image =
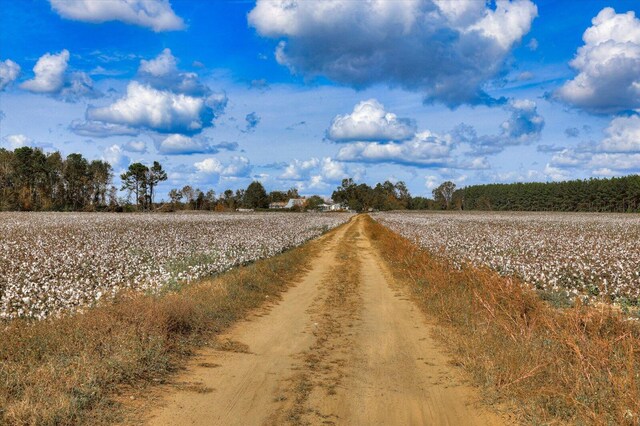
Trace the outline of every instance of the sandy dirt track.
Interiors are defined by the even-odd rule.
[[[322,237],[323,251],[304,278],[284,294],[280,302],[262,310],[234,327],[221,339],[228,340],[230,350],[204,349],[161,399],[160,403],[147,417],[149,425],[254,425],[273,424],[401,425],[498,425],[506,422],[480,406],[478,391],[465,384],[456,368],[451,366],[443,350],[431,337],[433,327],[407,297],[403,288],[396,284],[365,233],[363,217],[358,216],[348,224]]]

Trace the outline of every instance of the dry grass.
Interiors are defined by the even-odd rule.
[[[441,325],[441,338],[453,352],[456,362],[470,372],[477,384],[484,387],[487,400],[512,403],[521,410],[523,422],[535,424],[563,423],[582,424],[640,424],[640,327],[609,306],[591,307],[580,305],[560,310],[541,300],[538,295],[514,280],[485,269],[467,268],[458,271],[445,261],[437,260],[427,252],[368,218],[367,231],[398,278],[409,283],[418,305]]]
[[[265,301],[277,299],[278,295],[309,266],[312,255],[318,251],[318,243],[312,242],[282,254],[229,272],[209,280],[158,296],[123,294],[114,303],[97,307],[73,316],[36,322],[14,321],[0,329],[0,424],[27,425],[104,424],[122,420],[122,411],[117,394],[126,386],[140,387],[150,383],[161,382],[172,372],[177,370],[196,346],[206,342]],[[239,346],[223,342],[222,346],[239,351]]]

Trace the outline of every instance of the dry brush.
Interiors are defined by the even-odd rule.
[[[532,290],[516,279],[502,276],[486,267],[456,266],[450,261],[432,254],[370,219],[366,228],[397,277],[409,285],[417,304],[430,316],[436,318],[441,327],[440,337],[452,351],[457,363],[470,372],[475,382],[484,388],[487,400],[507,402],[518,408],[527,423],[620,424],[638,424],[640,417],[640,327],[611,306],[603,305],[592,307],[578,303],[571,308],[557,309],[545,302]]]

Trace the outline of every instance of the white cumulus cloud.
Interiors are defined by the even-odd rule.
[[[124,154],[122,148],[118,145],[114,144],[104,149],[102,157],[103,161],[110,163],[114,169],[118,170],[123,169],[128,166],[130,162],[130,158]]]
[[[224,163],[220,162],[217,158],[207,158],[199,162],[194,163],[194,166],[199,173],[207,175],[214,175],[226,177],[246,177],[250,175],[252,168],[249,159],[243,156],[233,156],[228,162]]]
[[[619,172],[628,173],[636,173],[640,172],[640,153],[627,154],[613,153],[597,153],[591,159],[588,165],[594,168],[606,168],[615,170]]]
[[[200,81],[198,75],[192,72],[183,72],[178,69],[178,60],[172,53],[170,49],[166,48],[156,57],[149,60],[141,60],[138,72],[140,80],[162,90],[170,90],[177,93],[181,93],[193,96],[202,96],[209,95],[211,91],[207,86]]]
[[[488,2],[472,0],[459,1],[439,0],[380,0],[364,1],[342,0],[322,1],[282,0],[258,0],[255,7],[248,15],[249,22],[262,36],[280,40],[275,53],[278,62],[295,72],[310,76],[323,76],[337,82],[360,88],[382,83],[424,93],[426,101],[440,101],[448,105],[496,103],[483,90],[483,85],[501,72],[506,58],[514,47],[530,29],[532,21],[537,15],[537,9],[531,0],[497,0],[493,6]]]
[[[23,89],[38,93],[56,93],[60,91],[64,84],[65,80],[64,76],[68,66],[69,55],[69,51],[65,49],[59,53],[55,54],[48,53],[39,58],[33,69],[35,75],[33,79],[23,82],[21,86]]]
[[[185,155],[210,152],[211,148],[206,139],[187,136],[180,134],[172,134],[161,140],[157,148],[161,154],[176,155]]]
[[[47,53],[40,57],[33,69],[34,73],[34,78],[23,82],[20,87],[31,92],[54,95],[66,101],[72,102],[77,100],[82,97],[97,97],[101,94],[95,90],[93,86],[93,81],[87,73],[76,71],[72,72],[68,72],[68,63],[70,56],[69,51],[65,49],[60,52],[55,54]]]
[[[193,134],[201,131],[212,124],[213,113],[212,109],[205,105],[205,99],[156,89],[147,85],[133,81],[128,85],[126,95],[109,106],[88,108],[87,113],[88,119],[101,122],[128,126],[136,128],[143,128],[164,133],[178,133]]]
[[[52,8],[61,16],[68,19],[86,22],[99,23],[110,21],[119,21],[149,28],[157,32],[164,31],[179,30],[185,27],[183,20],[175,14],[168,0],[49,0]]]
[[[21,71],[21,67],[16,63],[9,59],[4,60],[6,61],[0,61],[0,91],[4,90],[7,86],[17,79]]]
[[[178,72],[177,63],[177,59],[172,54],[170,49],[166,48],[155,58],[150,60],[141,59],[138,72],[145,73],[153,76],[160,77],[170,75]]]
[[[606,7],[592,20],[592,25],[583,34],[584,45],[579,48],[575,58],[569,63],[578,73],[576,77],[563,85],[556,93],[558,97],[568,103],[594,113],[611,113],[640,108],[640,21],[633,11],[617,14],[613,8]]]
[[[345,164],[330,157],[319,158],[313,157],[307,160],[301,160],[295,159],[290,162],[278,179],[282,181],[296,181],[296,186],[300,189],[326,189],[332,184],[340,183],[342,179],[349,177],[360,178],[363,172],[362,170],[347,168]]]
[[[606,152],[630,152],[640,153],[640,116],[635,115],[628,117],[618,117],[613,119],[610,124],[605,130],[605,136],[600,145],[600,149]]]
[[[417,133],[413,140],[397,143],[359,142],[350,144],[340,149],[337,156],[339,161],[374,163],[389,163],[409,165],[421,167],[430,167],[443,166],[451,162],[450,158],[452,143],[449,136],[441,137],[428,131]]]
[[[294,159],[285,169],[280,178],[286,180],[303,180],[308,179],[311,172],[319,166],[320,162],[319,158],[312,158],[308,160],[302,160]]]
[[[32,146],[34,142],[33,139],[28,137],[23,134],[12,134],[4,137],[6,145],[10,150],[14,150],[21,147],[28,146]]]
[[[567,148],[554,154],[549,165],[558,169],[589,168],[597,175],[610,175],[640,172],[640,116],[634,115],[627,117],[619,117],[613,118],[609,125],[604,131],[605,137],[597,143],[581,145],[575,148]]]
[[[369,99],[358,103],[350,114],[342,115],[337,115],[333,120],[327,132],[328,138],[336,142],[365,141],[401,141],[412,138],[416,131],[416,126],[414,121],[406,118],[399,118],[394,114],[386,111],[383,105],[375,99]]]
[[[128,142],[122,147],[124,151],[139,153],[144,153],[147,151],[147,147],[146,142],[138,140],[132,140]]]

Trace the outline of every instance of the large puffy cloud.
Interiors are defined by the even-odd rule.
[[[578,75],[559,89],[556,94],[562,100],[591,112],[600,113],[612,113],[639,108],[640,104],[640,19],[636,18],[633,11],[617,15],[614,9],[606,7],[592,21],[593,25],[584,32],[583,37],[584,45],[579,48],[576,56],[569,64],[578,71]]]
[[[217,158],[207,158],[199,162],[194,163],[194,166],[199,173],[206,175],[210,175],[228,177],[245,177],[249,176],[252,170],[252,167],[248,158],[241,156],[235,156],[225,163],[220,162]]]
[[[69,55],[69,51],[65,49],[59,53],[55,54],[48,53],[39,58],[33,69],[35,75],[33,79],[23,82],[21,88],[38,93],[57,93],[62,89],[65,80],[64,78],[68,65]]]
[[[386,111],[383,105],[375,99],[370,99],[358,103],[354,108],[351,114],[339,115],[334,118],[327,132],[327,137],[336,142],[365,141],[400,141],[409,139],[414,136],[416,129],[415,121],[405,118],[399,118],[394,114]]]
[[[34,78],[23,82],[20,87],[31,92],[53,95],[67,101],[75,101],[82,97],[97,97],[101,95],[94,89],[92,80],[85,72],[68,72],[68,63],[70,56],[69,51],[65,49],[60,52],[55,54],[47,53],[40,57],[33,69],[34,73]]]
[[[391,163],[427,167],[440,167],[452,162],[450,158],[452,143],[450,136],[440,137],[428,131],[424,131],[415,135],[412,140],[400,143],[359,142],[348,145],[340,149],[337,156],[338,160],[350,162],[381,163]]]
[[[362,1],[340,0],[317,2],[289,0],[259,0],[249,15],[249,23],[263,36],[280,40],[276,52],[276,60],[293,71],[312,76],[325,76],[335,81],[360,88],[380,83],[423,91],[426,101],[441,101],[452,107],[465,103],[477,104],[496,102],[482,90],[483,84],[502,71],[504,61],[513,47],[530,29],[531,23],[537,14],[537,7],[529,0],[497,0],[494,9],[480,1],[416,0],[397,1],[387,0]]]
[[[4,61],[0,61],[0,91],[4,90],[7,86],[17,79],[20,73],[21,67],[12,60],[8,59]]]
[[[161,133],[170,133],[188,135],[199,133],[205,128],[213,126],[213,119],[223,113],[229,101],[224,92],[215,93],[199,80],[197,74],[179,71],[178,62],[169,49],[164,49],[157,57],[147,60],[141,59],[137,79],[128,84],[126,95],[110,105],[101,107],[88,107],[87,112],[87,121],[78,125],[80,131],[91,131],[95,128],[97,133],[103,133],[105,137],[120,130],[132,129],[134,131],[149,130]],[[104,132],[100,131],[100,126],[104,127]]]
[[[439,136],[427,130],[416,133],[413,121],[406,119],[398,119],[392,114],[385,112],[383,107],[374,100],[361,102],[350,115],[336,117],[327,133],[328,137],[336,141],[352,142],[340,149],[336,157],[340,162],[389,163],[422,167],[451,167],[457,169],[480,170],[490,168],[486,155],[499,153],[509,146],[529,144],[539,139],[545,124],[544,118],[538,113],[536,103],[526,99],[519,100],[513,99],[503,107],[510,112],[509,118],[502,123],[498,134],[478,136],[476,130],[472,127],[461,123],[448,133]],[[464,153],[469,159],[458,159]],[[463,150],[453,151],[463,146],[467,151]]]
[[[96,121],[152,130],[163,133],[174,133],[195,134],[212,125],[213,111],[206,103],[206,99],[156,89],[150,86],[134,81],[128,84],[126,96],[105,107],[90,107],[87,111],[87,119]]]
[[[184,21],[174,13],[168,0],[105,0],[101,1],[89,0],[49,0],[53,9],[61,16],[68,19],[94,23],[101,23],[109,21],[121,21],[127,23],[150,28],[157,32],[162,31],[179,30],[184,28]]]

